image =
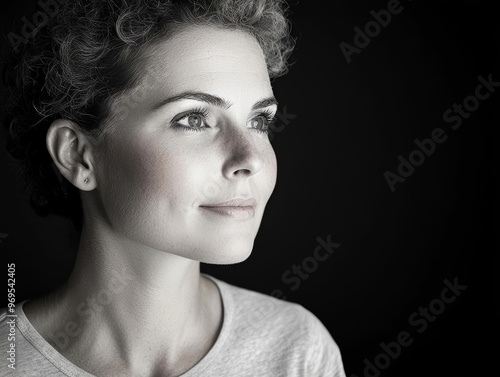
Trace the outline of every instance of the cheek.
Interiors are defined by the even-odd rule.
[[[114,224],[123,223],[128,219],[133,218],[149,226],[154,222],[162,221],[166,215],[180,205],[187,207],[187,199],[191,182],[188,175],[192,174],[188,168],[187,160],[182,157],[182,151],[174,146],[162,144],[157,141],[143,139],[137,137],[132,140],[116,143],[111,147],[105,162],[105,172],[101,180],[104,182],[102,189],[102,201],[108,216]]]

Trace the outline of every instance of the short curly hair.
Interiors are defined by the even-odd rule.
[[[44,216],[52,213],[70,218],[78,231],[82,229],[83,213],[79,190],[59,174],[46,148],[46,134],[49,126],[55,119],[62,118],[73,122],[99,142],[105,139],[108,121],[119,96],[134,88],[144,73],[137,69],[142,53],[148,46],[172,35],[180,28],[193,25],[211,25],[224,28],[243,30],[254,36],[263,50],[270,79],[286,74],[294,41],[290,34],[290,22],[287,17],[288,5],[282,0],[66,0],[43,28],[26,36],[25,43],[10,53],[3,68],[4,90],[3,94],[2,124],[8,129],[7,151],[18,163],[19,180],[37,214]]]

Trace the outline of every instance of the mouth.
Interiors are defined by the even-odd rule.
[[[212,204],[200,205],[200,208],[210,212],[210,213],[222,216],[229,217],[240,220],[245,220],[253,218],[255,215],[255,208],[257,204],[256,200],[253,197],[248,199],[233,199],[226,201],[218,203]]]

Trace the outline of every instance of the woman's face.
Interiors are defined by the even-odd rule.
[[[187,30],[151,48],[142,70],[143,78],[138,88],[124,97],[114,106],[116,128],[100,148],[96,162],[97,194],[101,214],[113,231],[121,237],[140,243],[152,248],[207,263],[235,263],[245,260],[249,255],[262,218],[265,206],[275,186],[277,170],[275,154],[266,133],[262,132],[277,110],[262,50],[254,38],[246,33],[207,27],[195,27]],[[218,211],[209,207],[228,200],[255,198],[254,208],[235,210],[221,206]]]

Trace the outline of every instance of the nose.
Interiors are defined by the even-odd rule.
[[[246,128],[239,130],[234,130],[228,134],[224,141],[224,149],[227,157],[223,166],[223,174],[226,178],[231,179],[238,177],[248,177],[255,174],[262,168],[263,162],[261,148],[258,147],[261,141],[257,140],[257,136],[252,134],[253,131]]]

